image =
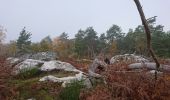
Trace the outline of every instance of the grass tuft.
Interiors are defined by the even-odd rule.
[[[31,78],[37,76],[40,72],[40,70],[39,69],[35,67],[36,68],[27,69],[29,68],[23,69],[22,69],[16,77],[22,79],[26,79]]]
[[[76,81],[72,83],[71,83],[60,92],[59,96],[60,100],[79,100],[79,98],[80,92],[83,87],[82,81]]]

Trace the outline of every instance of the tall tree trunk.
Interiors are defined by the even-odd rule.
[[[136,5],[141,18],[143,26],[144,26],[146,34],[147,40],[147,47],[150,53],[156,64],[156,69],[157,71],[155,71],[155,79],[157,79],[157,72],[159,68],[160,67],[160,63],[159,63],[155,54],[152,48],[151,43],[151,32],[149,28],[148,24],[143,11],[142,8],[142,7],[139,0],[134,0],[134,1]]]

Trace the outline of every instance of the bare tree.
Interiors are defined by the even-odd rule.
[[[4,39],[6,34],[6,28],[5,30],[3,26],[0,26],[0,42],[1,44]]]
[[[134,1],[136,5],[141,18],[143,26],[144,26],[146,34],[147,40],[147,47],[150,53],[156,64],[156,70],[158,70],[160,66],[160,63],[159,63],[155,54],[152,48],[151,41],[151,32],[149,28],[148,24],[143,11],[142,8],[142,7],[139,0],[134,0]],[[157,71],[155,71],[155,79],[157,79]]]

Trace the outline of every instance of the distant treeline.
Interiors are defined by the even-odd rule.
[[[12,41],[11,40],[9,44],[2,44],[1,42],[1,48],[3,45],[5,51],[8,51],[7,55],[14,56],[18,54],[31,53],[33,53],[45,51],[52,51],[57,52],[59,56],[65,58],[65,57],[74,58],[91,58],[95,57],[98,53],[103,53],[107,55],[112,56],[117,54],[134,53],[142,55],[149,56],[146,45],[146,39],[144,27],[142,25],[138,25],[135,29],[131,29],[126,33],[122,32],[122,30],[120,26],[116,25],[112,25],[105,33],[100,34],[100,37],[98,34],[93,28],[94,27],[88,27],[88,28],[84,30],[80,29],[75,35],[75,38],[71,39],[68,38],[68,34],[64,32],[59,36],[58,36],[51,40],[50,36],[48,36],[43,39],[39,42],[38,43],[34,43],[30,41],[31,35],[30,31],[29,33],[24,27],[23,29],[20,33],[20,35],[16,41]],[[170,30],[169,32],[165,32],[162,25],[158,25],[155,23],[156,21],[155,17],[148,19],[148,23],[152,34],[151,33],[152,39],[152,45],[158,57],[170,57]]]

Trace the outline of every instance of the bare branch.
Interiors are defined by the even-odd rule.
[[[148,24],[143,11],[142,8],[142,7],[139,0],[134,0],[134,1],[136,5],[141,18],[143,26],[144,26],[147,38],[147,47],[150,53],[156,64],[156,69],[158,70],[160,66],[160,63],[159,63],[155,54],[152,48],[151,43],[151,32],[149,28]],[[157,79],[157,73],[155,70],[155,79]]]

